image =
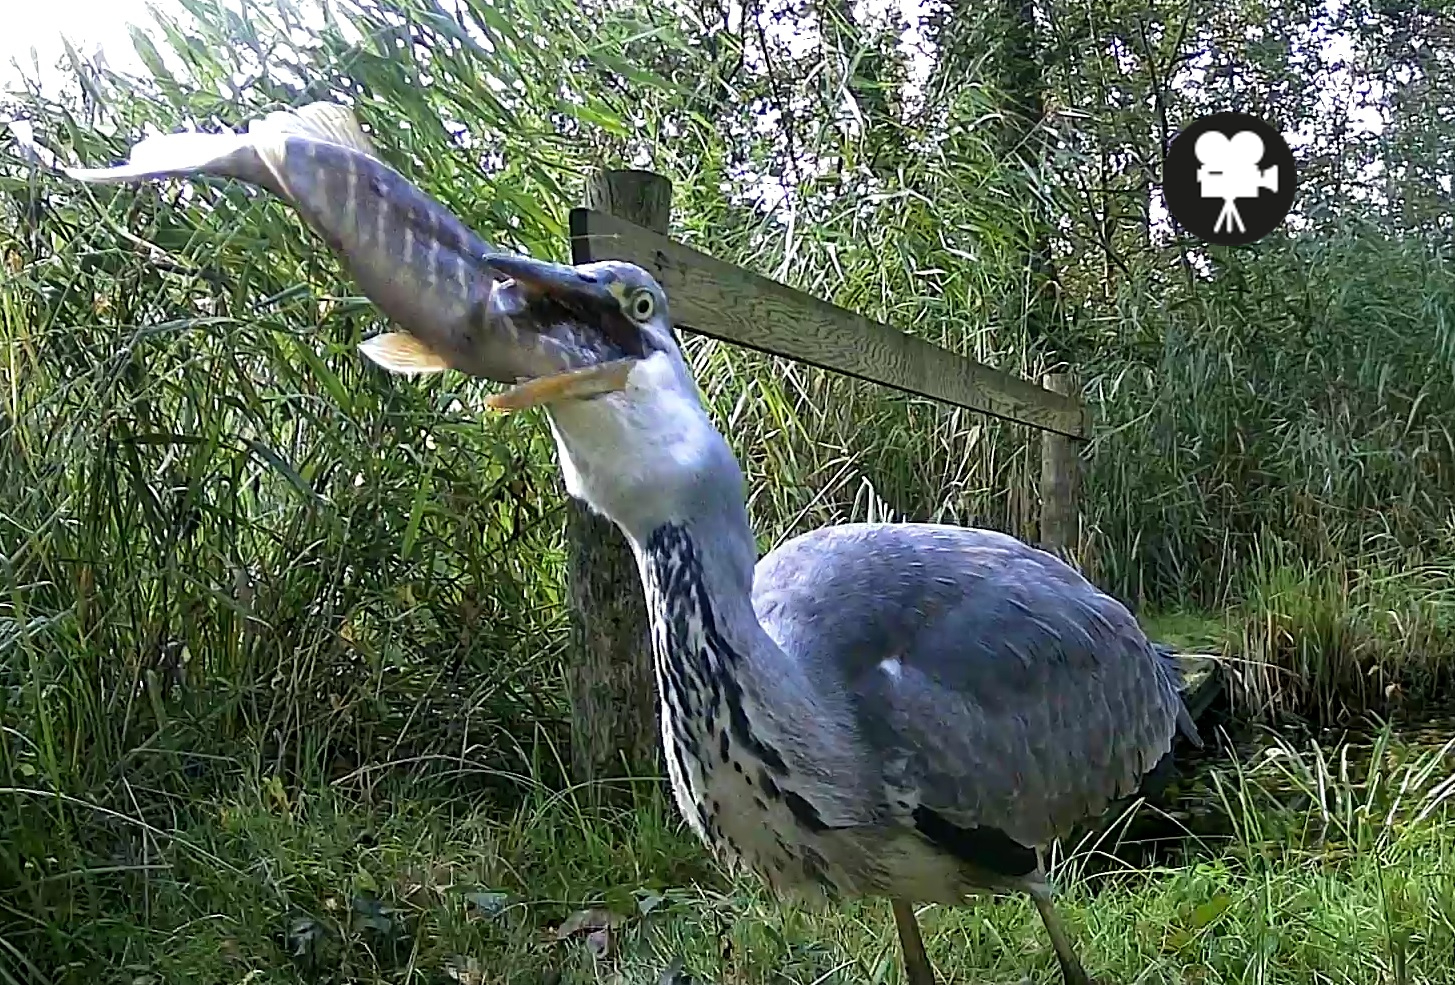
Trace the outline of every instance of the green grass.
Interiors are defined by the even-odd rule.
[[[1227,617],[1186,609],[1168,609],[1164,610],[1138,613],[1138,620],[1149,637],[1156,641],[1172,646],[1182,652],[1218,652],[1226,648],[1230,632]]]
[[[230,778],[225,794],[202,795],[104,819],[78,802],[66,813],[78,831],[107,834],[66,859],[36,856],[8,873],[0,947],[10,952],[9,981],[52,982],[617,982],[652,983],[675,958],[705,983],[902,982],[892,922],[883,902],[852,902],[819,913],[776,903],[747,878],[734,882],[717,870],[650,784],[615,812],[585,812],[571,795],[525,783],[514,807],[485,795],[430,795],[427,783],[389,781],[368,794],[316,783],[303,787]],[[1133,869],[1105,854],[1112,844],[1076,846],[1058,872],[1063,904],[1092,973],[1111,982],[1441,982],[1455,969],[1455,826],[1451,826],[1453,748],[1404,748],[1385,737],[1375,747],[1295,748],[1277,741],[1243,770],[1227,765],[1208,781],[1235,833],[1229,838],[1194,840],[1160,864]],[[931,907],[922,915],[932,957],[950,982],[1058,982],[1054,961],[1030,902],[1014,897],[953,909]],[[1360,765],[1341,777],[1345,756]]]
[[[1358,558],[1335,557],[1321,563],[1308,560],[1284,540],[1265,534],[1244,574],[1238,603],[1216,615],[1178,607],[1140,612],[1139,618],[1150,637],[1188,652],[1209,652],[1223,655],[1233,704],[1241,718],[1272,722],[1289,715],[1331,722],[1372,713],[1416,714],[1445,704],[1455,682],[1455,542],[1424,550],[1390,548],[1368,551]]]
[[[1311,712],[1328,719],[1342,713],[1441,705],[1455,683],[1455,552],[1448,543],[1432,552],[1404,549],[1372,550],[1356,561],[1338,557],[1319,564],[1300,557],[1285,542],[1269,537],[1260,544],[1245,596],[1233,620],[1241,629],[1232,649],[1240,658],[1235,671],[1235,695],[1245,714],[1262,717]]]

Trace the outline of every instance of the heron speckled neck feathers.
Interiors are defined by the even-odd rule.
[[[846,732],[834,735],[839,720],[801,668],[750,666],[772,641],[755,638],[747,585],[739,574],[706,568],[695,543],[705,528],[668,523],[658,527],[638,549],[652,629],[652,645],[661,698],[661,724],[665,759],[675,798],[694,832],[721,854],[769,877],[775,888],[822,901],[864,884],[860,854],[848,859],[849,871],[835,871],[828,856],[811,835],[833,826],[853,827],[870,819],[856,812],[866,790],[854,796],[822,783],[826,770],[851,768],[852,745]],[[834,764],[829,750],[837,750],[844,761]]]

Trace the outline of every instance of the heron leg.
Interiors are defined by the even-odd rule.
[[[912,906],[907,900],[891,899],[891,905],[902,949],[908,985],[937,985],[936,978],[925,951],[922,938]]]
[[[1042,918],[1052,942],[1062,972],[1065,985],[1094,985],[1082,966],[1073,948],[1064,925],[1054,907],[1049,887],[1044,884],[1038,884],[1027,888]]]

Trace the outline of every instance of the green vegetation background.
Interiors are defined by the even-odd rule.
[[[562,257],[565,216],[593,167],[644,165],[674,180],[674,235],[709,252],[1031,378],[1070,359],[1100,420],[1084,483],[1084,566],[1097,582],[1178,633],[1229,647],[1236,708],[1249,717],[1395,711],[1450,694],[1455,280],[1448,265],[1453,35],[1440,12],[1417,5],[1185,4],[1049,3],[1041,51],[1046,161],[1006,150],[1003,11],[927,6],[920,28],[937,46],[922,80],[896,44],[895,27],[825,2],[783,11],[611,2],[369,0],[329,6],[271,0],[240,8],[187,0],[190,17],[135,36],[148,76],[130,79],[79,59],[64,93],[13,92],[8,102],[63,159],[110,163],[145,131],[224,125],[316,97],[353,100],[388,160],[499,245]],[[651,982],[675,953],[710,981],[897,981],[891,926],[874,903],[816,916],[778,907],[712,868],[649,780],[620,809],[590,808],[563,780],[561,492],[547,435],[534,417],[483,414],[479,387],[456,377],[413,383],[376,372],[355,351],[378,319],[282,205],[225,182],[80,189],[0,154],[0,728],[0,982],[529,981],[535,976]],[[1092,965],[1117,981],[1447,981],[1455,939],[1450,836],[1440,823],[1451,760],[1434,744],[1340,769],[1335,751],[1290,745],[1211,786],[1233,830],[1177,862],[1102,882],[1072,880],[1071,905]],[[716,420],[745,464],[762,547],[817,524],[880,517],[950,520],[1033,536],[1040,439],[1011,426],[694,338],[689,353]],[[1150,209],[1162,140],[1197,113],[1233,104],[1310,134],[1292,230],[1244,251],[1207,251],[1160,230]],[[935,959],[954,978],[1051,981],[1055,969],[1024,900],[926,917]],[[652,918],[591,939],[612,952],[542,938],[542,928],[602,901]],[[1377,135],[1351,127],[1331,56],[1315,40],[1333,29],[1353,39],[1343,66],[1385,123]],[[1051,244],[1064,329],[1046,339],[1027,251]],[[793,44],[794,23],[820,40]]]

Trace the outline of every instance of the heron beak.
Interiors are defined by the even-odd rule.
[[[497,276],[507,280],[507,290],[499,292],[493,316],[506,318],[518,324],[535,322],[538,326],[569,319],[582,329],[600,335],[610,350],[621,357],[521,382],[510,389],[487,397],[486,404],[496,410],[511,411],[567,400],[582,400],[625,389],[632,367],[645,354],[639,329],[623,314],[620,286],[571,266],[507,254],[491,254],[482,258],[484,266]]]

